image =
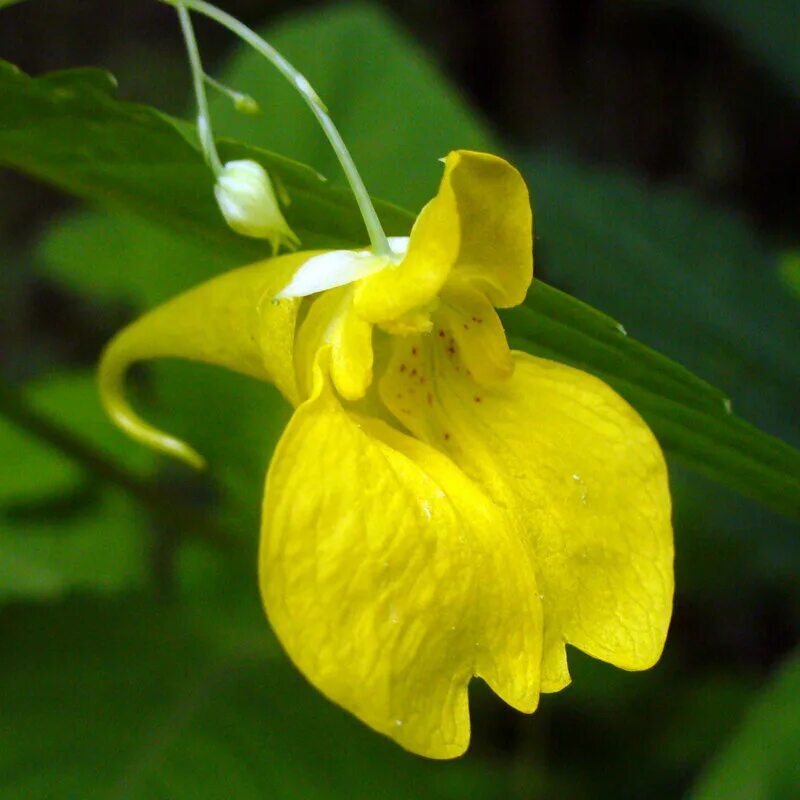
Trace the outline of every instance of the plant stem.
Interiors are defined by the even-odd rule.
[[[161,0],[179,9],[184,6],[213,20],[229,30],[252,47],[269,61],[295,88],[301,95],[321,126],[335,152],[358,204],[375,254],[390,257],[394,255],[362,179],[345,144],[321,100],[304,76],[299,72],[274,48],[251,29],[230,15],[203,0]]]
[[[224,169],[216,149],[211,125],[211,121],[205,88],[205,76],[189,14],[183,1],[178,0],[176,7],[189,59],[192,74],[193,86],[197,103],[198,132],[202,147],[211,168],[217,177]]]
[[[209,521],[207,515],[170,493],[165,492],[150,482],[141,478],[115,462],[86,441],[34,409],[27,403],[17,390],[4,380],[0,380],[0,413],[21,429],[48,444],[105,481],[121,488],[164,520],[175,526],[182,536],[186,530],[212,544],[231,550],[238,549],[238,541]]]

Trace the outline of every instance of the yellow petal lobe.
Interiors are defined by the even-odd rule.
[[[449,180],[455,197],[460,231],[460,248],[453,274],[482,290],[495,307],[509,307],[522,303],[533,276],[533,221],[528,189],[520,173],[504,159],[489,154],[467,151],[457,151],[447,156],[444,180]]]
[[[565,653],[566,642],[626,670],[646,669],[656,662],[662,650],[671,614],[673,586],[670,502],[665,462],[655,438],[633,409],[607,385],[588,374],[557,363],[514,352],[515,374],[507,381],[482,387],[467,375],[463,364],[448,351],[448,340],[433,338],[428,349],[415,342],[402,343],[381,382],[381,394],[388,407],[414,434],[442,450],[516,520],[534,564],[544,611],[543,691],[555,691],[569,682]],[[406,402],[409,390],[419,391],[419,379],[436,387],[420,405]],[[413,357],[417,360],[414,379],[400,366]]]
[[[299,330],[295,346],[295,357],[298,381],[302,398],[310,395],[314,365],[320,348],[328,346],[330,350],[330,373],[337,391],[346,400],[357,400],[363,397],[372,381],[373,352],[372,347],[372,325],[364,320],[352,309],[353,287],[346,286],[325,292],[314,300]]]
[[[344,410],[326,377],[324,349],[315,370],[313,394],[296,411],[275,453],[266,484],[260,557],[260,585],[267,614],[285,649],[307,678],[332,700],[411,751],[436,759],[461,755],[469,741],[467,685],[473,675],[481,675],[509,704],[531,712],[537,704],[541,655],[541,613],[533,567],[512,521],[442,454],[374,419],[354,416]]]
[[[470,375],[481,385],[508,379],[513,372],[514,363],[502,324],[496,311],[483,292],[464,281],[451,280],[443,292],[441,311],[436,315],[439,328],[437,333],[440,337],[443,329],[449,342],[448,354],[451,358],[456,354]]]

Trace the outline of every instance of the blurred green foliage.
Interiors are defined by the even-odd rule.
[[[270,635],[256,596],[255,549],[263,475],[289,411],[273,389],[199,365],[163,362],[136,376],[137,402],[156,423],[191,442],[212,461],[211,475],[196,479],[131,445],[102,418],[88,371],[44,376],[24,387],[23,399],[133,474],[150,476],[184,507],[215,518],[234,538],[230,548],[212,548],[99,472],[0,420],[0,603],[0,790],[0,798],[184,797],[625,798],[681,796],[701,773],[694,797],[786,798],[797,784],[800,706],[795,656],[758,697],[770,663],[796,641],[800,625],[798,529],[672,466],[676,513],[678,605],[675,627],[662,663],[646,674],[628,675],[571,652],[575,684],[526,718],[509,711],[477,685],[473,693],[474,747],[457,763],[431,764],[407,755],[326,703],[297,676]],[[796,402],[799,387],[797,303],[779,283],[777,250],[741,218],[685,190],[655,189],[629,173],[584,164],[569,153],[509,148],[465,105],[411,38],[371,5],[323,8],[276,26],[266,35],[307,74],[330,108],[372,192],[415,210],[433,193],[441,171],[436,159],[456,146],[503,151],[526,171],[537,212],[538,275],[621,320],[632,337],[623,337],[613,321],[560,294],[538,295],[506,321],[510,332],[536,349],[578,361],[593,343],[610,379],[656,365],[635,336],[725,389],[744,416],[797,445]],[[140,199],[126,211],[72,212],[53,223],[33,256],[41,273],[104,312],[123,303],[131,315],[229,266],[264,254],[259,246],[226,234],[208,195],[194,196],[194,186],[211,180],[199,163],[190,128],[146,109],[127,109],[165,142],[162,169],[153,169],[142,138],[126,136],[116,107],[120,149],[106,153],[102,169],[51,153],[45,178],[94,192],[123,183]],[[362,234],[329,149],[299,100],[259,59],[239,51],[220,77],[254,96],[268,113],[258,119],[236,115],[222,98],[212,105],[218,132],[307,163],[331,180],[323,185],[311,170],[258,151],[297,201],[287,215],[315,243],[334,244]],[[780,448],[766,466],[784,475],[775,500],[797,505],[796,474]],[[107,80],[101,72],[80,70],[53,78],[62,92],[87,79],[105,93]],[[670,367],[655,385],[690,394],[702,385]],[[19,154],[36,145],[47,155],[48,128],[39,124],[16,142]],[[769,34],[775,63],[790,64],[786,32]],[[53,125],[61,112],[44,101],[30,114]],[[694,439],[718,445],[707,419],[699,416]],[[771,21],[766,17],[739,28],[756,42]],[[722,396],[706,386],[698,401],[722,412]],[[401,229],[409,217],[385,205],[384,218]],[[319,233],[319,191],[325,196],[327,228]],[[109,120],[105,116],[94,130],[72,131],[89,142]],[[734,441],[731,459],[753,455]],[[226,158],[245,152],[229,143]],[[166,177],[175,191],[157,189]]]
[[[800,714],[798,710],[798,698],[800,694],[800,656],[796,653],[787,659],[769,687],[747,713],[742,725],[730,743],[715,760],[691,796],[693,800],[715,800],[722,797],[731,800],[756,800],[794,796],[800,786],[800,761],[797,757],[797,745],[800,740]]]
[[[435,797],[454,800],[493,797],[503,776],[497,768],[464,765],[452,770],[440,763],[414,760],[309,689],[271,643],[255,630],[223,644],[203,613],[201,622],[187,624],[187,615],[140,601],[111,602],[101,605],[72,600],[59,608],[29,607],[1,621],[0,634],[6,648],[3,661],[3,726],[0,730],[0,789],[4,796],[34,800],[56,798],[171,798],[259,800],[266,798],[390,798]],[[255,593],[242,600],[259,613]]]

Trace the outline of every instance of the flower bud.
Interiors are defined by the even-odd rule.
[[[237,112],[250,116],[257,116],[262,113],[258,103],[250,96],[237,93],[234,98],[234,107]]]
[[[281,211],[270,178],[261,165],[251,160],[228,161],[219,176],[214,191],[220,209],[228,225],[236,232],[246,236],[270,240],[274,255],[282,245],[288,249],[294,250],[301,242],[290,228]]]

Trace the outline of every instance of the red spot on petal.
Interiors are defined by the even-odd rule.
[[[476,403],[480,403],[481,401],[481,397],[477,396],[474,397],[474,402]]]
[[[442,329],[440,329],[438,334],[440,338],[445,338],[446,335],[444,330]]]
[[[406,368],[406,365],[404,364],[400,364],[399,371],[401,372],[405,372]]]
[[[449,432],[445,432],[443,435],[445,440],[449,440],[450,438],[450,434]]]
[[[417,348],[415,347],[413,347],[411,351],[412,355],[415,356],[417,355]]]

